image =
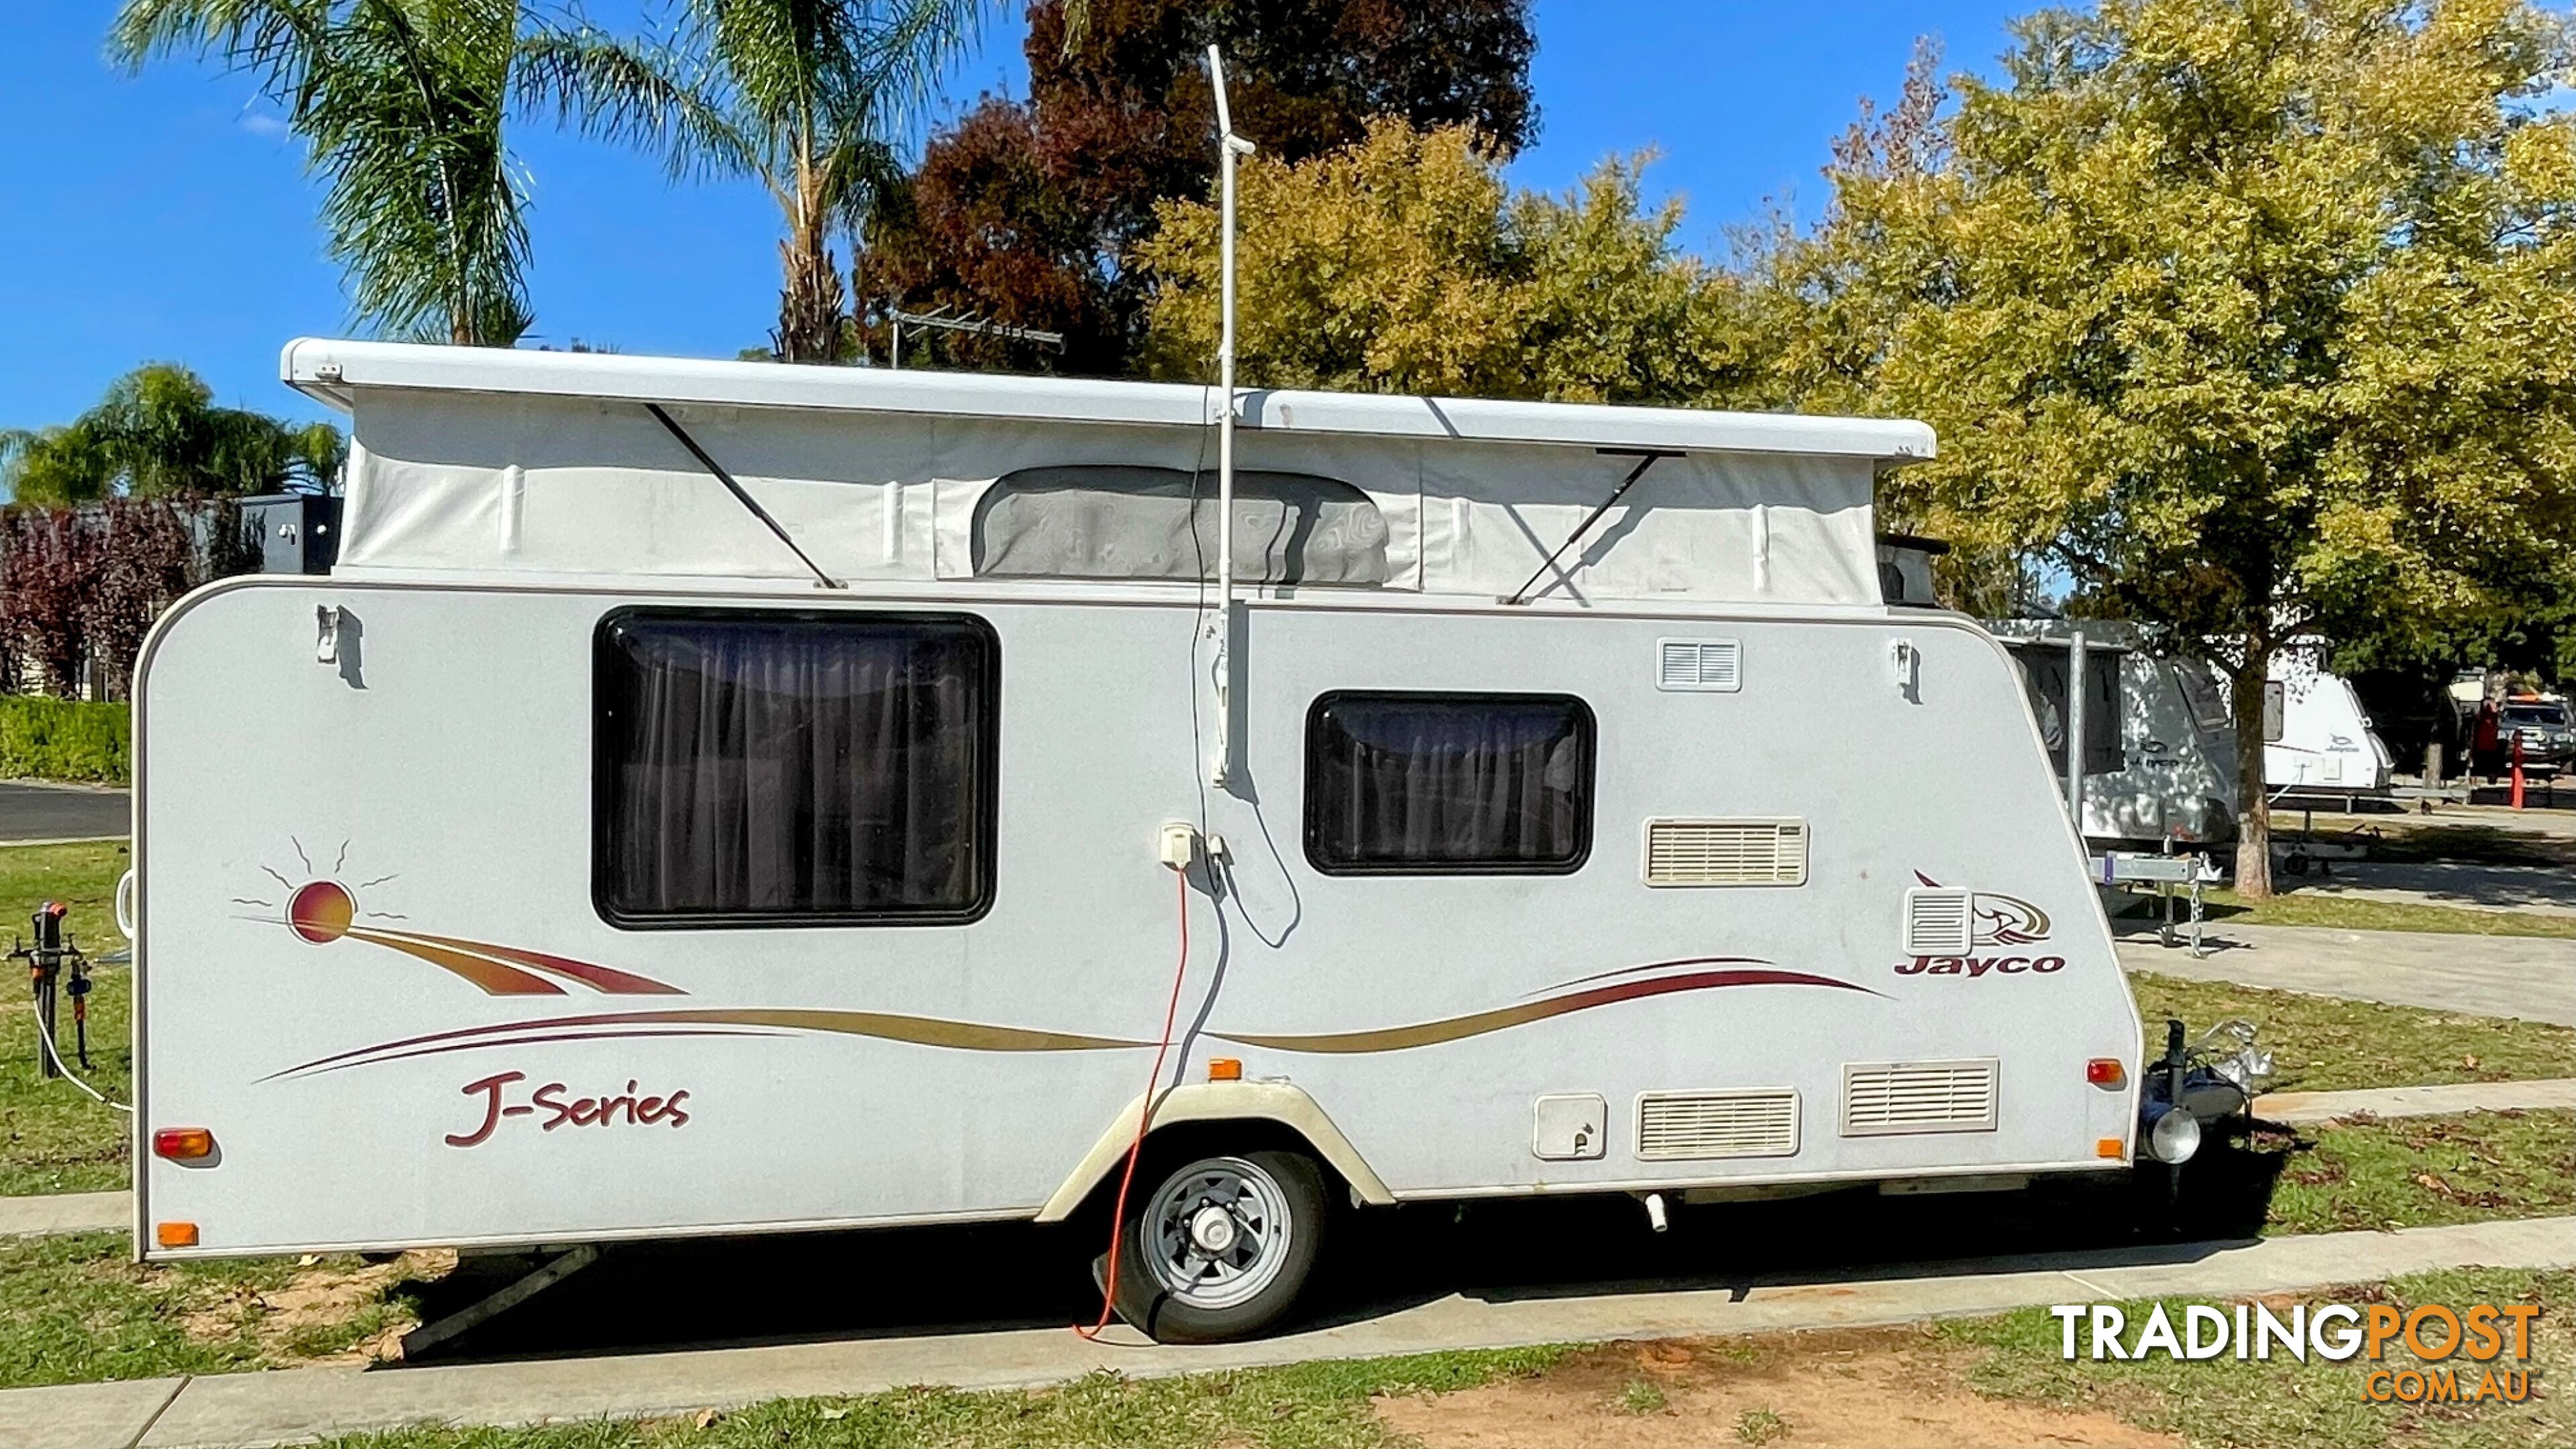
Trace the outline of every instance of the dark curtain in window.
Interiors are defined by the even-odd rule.
[[[1563,697],[1368,695],[1327,696],[1311,717],[1305,820],[1310,858],[1324,870],[1563,870],[1578,865],[1588,849],[1592,758],[1592,717],[1580,701]]]
[[[612,916],[944,916],[980,910],[989,881],[993,638],[977,621],[876,616],[676,615],[641,612],[614,618],[601,632],[598,894]]]

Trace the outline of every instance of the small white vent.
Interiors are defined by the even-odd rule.
[[[1903,949],[1910,955],[1954,955],[1966,953],[1973,945],[1973,893],[1965,888],[1909,888],[1904,897]]]
[[[1741,648],[1739,640],[1704,640],[1664,639],[1659,641],[1657,679],[1657,688],[1668,691],[1736,692],[1741,689]]]
[[[1996,1130],[1998,1060],[1988,1059],[1894,1063],[1847,1063],[1844,1067],[1843,1136],[1855,1136]]]
[[[1636,1156],[1644,1160],[1688,1160],[1795,1156],[1799,1143],[1798,1099],[1795,1091],[1659,1092],[1640,1094]]]
[[[1807,822],[1796,818],[1647,820],[1643,877],[1648,886],[1798,886],[1807,883],[1809,854]]]

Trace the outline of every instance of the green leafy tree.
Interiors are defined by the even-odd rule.
[[[2213,641],[2234,682],[2240,765],[2239,888],[2270,892],[2260,701],[2271,658],[2293,635],[2358,633],[2508,605],[2520,590],[2561,586],[2576,525],[2576,152],[2569,119],[2544,104],[2570,59],[2558,20],[2520,0],[2108,0],[2093,11],[2047,10],[2016,23],[1998,82],[1961,78],[1946,97],[1922,63],[1898,106],[1858,128],[1836,156],[1834,209],[1814,235],[1788,241],[1765,258],[1765,287],[1793,317],[1771,387],[1797,404],[1916,414],[1940,429],[1941,459],[1898,475],[1898,506],[1938,532],[2062,569],[2076,581],[2078,606],[2158,625],[2177,641]]]
[[[610,38],[588,27],[562,28],[535,20],[514,0],[126,0],[109,33],[109,54],[133,69],[171,51],[210,55],[251,76],[309,147],[311,168],[326,182],[322,216],[330,252],[344,267],[358,318],[392,335],[507,347],[528,328],[526,199],[503,135],[512,102],[556,105],[598,132],[640,131],[666,114],[663,78]]]
[[[649,139],[664,149],[676,173],[702,170],[757,179],[781,211],[785,234],[779,243],[782,284],[772,355],[793,362],[835,362],[852,348],[847,297],[832,243],[857,238],[879,200],[902,175],[896,150],[950,64],[972,43],[983,0],[683,0],[682,24],[670,45],[619,51],[619,86],[568,92],[565,115]]]
[[[345,439],[327,422],[298,425],[248,410],[216,406],[211,389],[193,372],[175,364],[153,362],[117,380],[100,403],[66,426],[0,433],[0,478],[16,502],[53,508],[74,507],[113,498],[255,494],[290,489],[324,490],[337,480],[345,457]]]
[[[1461,126],[1425,133],[1384,118],[1356,145],[1290,164],[1255,156],[1238,175],[1238,350],[1242,378],[1253,385],[1593,401],[1730,402],[1763,375],[1749,336],[1751,300],[1736,281],[1674,248],[1679,207],[1642,208],[1639,161],[1610,161],[1565,196],[1512,192],[1475,132]],[[1218,334],[1218,213],[1207,203],[1168,202],[1136,257],[1152,278],[1147,357],[1158,376],[1203,377]]]
[[[1216,176],[1213,94],[1203,65],[1209,44],[1223,48],[1233,122],[1269,159],[1295,163],[1361,140],[1371,118],[1392,117],[1423,130],[1465,125],[1506,160],[1534,137],[1538,121],[1527,78],[1534,43],[1527,0],[1258,0],[1035,0],[1026,6],[1027,99],[989,98],[929,140],[918,165],[869,229],[858,278],[869,311],[952,309],[1065,335],[1061,352],[997,338],[951,334],[924,339],[924,350],[968,366],[1037,365],[1080,373],[1125,374],[1136,367],[1147,291],[1130,253],[1153,229],[1159,202],[1206,199]]]

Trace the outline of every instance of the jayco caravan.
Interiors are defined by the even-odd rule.
[[[1871,526],[1877,474],[1931,454],[1930,431],[1906,422],[1288,392],[1242,393],[1232,513],[1216,516],[1214,388],[305,341],[284,353],[286,380],[353,418],[341,551],[328,577],[225,580],[170,610],[137,667],[136,868],[119,900],[138,942],[138,1236],[149,1259],[439,1245],[586,1244],[641,1237],[1083,1215],[1122,1234],[1120,1311],[1167,1339],[1248,1333],[1282,1311],[1347,1205],[1569,1192],[1710,1197],[1793,1184],[2008,1183],[2186,1153],[2189,1125],[2139,1080],[2139,1023],[2013,664],[1971,619],[1882,602]],[[307,741],[307,768],[243,789],[237,750],[245,738]]]
[[[2237,789],[2232,719],[2225,678],[2204,658],[2154,654],[2134,627],[2117,621],[2083,620],[2095,696],[2088,719],[2088,772],[2083,791],[2083,835],[2098,847],[2208,846],[2232,840]],[[2072,623],[2052,619],[2006,619],[1986,623],[2024,665],[2043,735],[2061,779],[2064,772],[2065,684]]]
[[[2267,728],[2265,775],[2267,787],[2278,795],[2386,795],[2391,785],[2392,761],[2348,681],[2318,664],[2321,646],[2306,641],[2283,648],[2273,656],[2268,678],[2280,710],[2280,731],[2275,739]]]

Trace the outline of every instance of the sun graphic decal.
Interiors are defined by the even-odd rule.
[[[315,880],[295,890],[287,904],[287,922],[296,935],[313,944],[324,944],[338,939],[349,931],[355,916],[355,900],[348,888],[335,881]]]
[[[427,934],[373,923],[407,920],[401,913],[361,909],[359,893],[397,879],[391,874],[346,886],[338,878],[347,861],[348,843],[343,843],[330,873],[316,871],[299,841],[289,838],[306,877],[300,885],[272,867],[261,868],[286,891],[282,902],[240,896],[234,903],[280,911],[280,916],[246,919],[281,922],[302,942],[321,947],[350,939],[395,951],[437,967],[493,995],[564,995],[564,981],[616,995],[685,995],[679,988],[612,968],[544,953],[472,940]]]

